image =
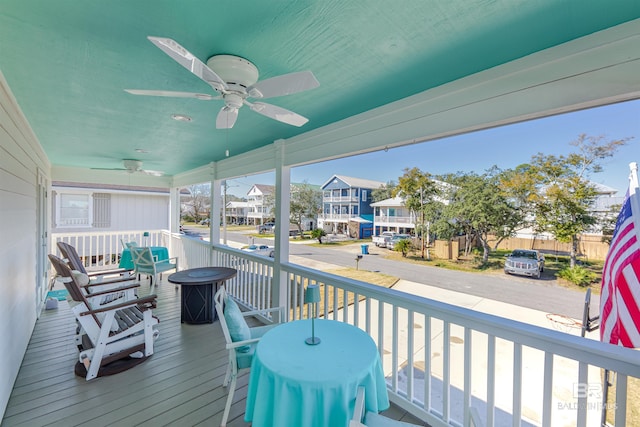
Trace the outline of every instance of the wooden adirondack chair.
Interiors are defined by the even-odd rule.
[[[71,270],[75,270],[87,274],[91,283],[103,282],[107,284],[133,280],[133,278],[131,270],[123,269],[115,269],[96,271],[87,271],[74,246],[62,241],[58,241],[56,244],[63,257],[67,262]]]
[[[71,308],[79,325],[75,339],[79,350],[79,366],[76,366],[76,373],[82,372],[88,381],[108,371],[112,362],[120,361],[117,373],[140,363],[153,354],[155,340],[159,334],[157,329],[158,319],[152,315],[151,309],[156,307],[156,294],[141,298],[127,296],[123,288],[112,289],[89,294],[79,284],[78,275],[73,273],[65,262],[57,256],[50,254],[49,258],[73,300],[78,304]],[[137,287],[128,284],[125,288]]]

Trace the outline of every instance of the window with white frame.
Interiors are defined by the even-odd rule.
[[[56,196],[56,225],[59,227],[90,227],[93,213],[93,202],[91,193],[60,192]]]

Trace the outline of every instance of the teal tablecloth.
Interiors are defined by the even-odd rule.
[[[128,248],[123,250],[120,260],[119,264],[119,268],[129,269],[130,270],[134,269],[134,265],[132,259],[130,250]],[[154,247],[150,247],[153,255],[156,260],[160,261],[169,259],[168,251],[167,247]]]
[[[389,403],[384,375],[377,348],[372,338],[359,328],[342,322],[327,320],[315,320],[315,335],[321,339],[321,344],[313,346],[307,345],[304,340],[311,335],[311,320],[302,320],[283,324],[267,332],[257,345],[252,363],[246,404],[245,421],[252,422],[252,427],[347,427],[353,411],[358,386],[365,386],[365,405],[367,410],[377,412],[389,408]]]

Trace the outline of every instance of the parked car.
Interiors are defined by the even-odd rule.
[[[544,271],[544,267],[545,259],[543,254],[537,250],[517,249],[507,256],[504,267],[505,274],[511,274],[524,275],[536,278],[540,278],[541,273]]]
[[[257,255],[267,256],[273,258],[274,256],[274,247],[262,244],[254,244],[241,248],[242,251],[250,252]]]
[[[407,234],[396,234],[386,243],[386,247],[392,251],[395,247],[396,243],[401,240],[411,239],[411,236]]]
[[[259,225],[257,229],[260,234],[268,233],[272,233],[273,232],[275,227],[275,223],[273,222],[266,222],[266,223]]]
[[[384,231],[377,236],[373,236],[372,238],[372,242],[375,246],[380,247],[386,247],[388,242],[390,241],[392,237],[396,235],[396,233],[391,231]]]

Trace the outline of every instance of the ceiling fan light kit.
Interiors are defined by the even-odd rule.
[[[253,111],[280,122],[299,127],[308,122],[307,118],[278,106],[262,102],[250,103],[247,98],[263,99],[287,95],[312,89],[320,85],[311,71],[303,71],[286,74],[259,81],[259,72],[256,66],[247,59],[232,55],[215,55],[209,58],[205,64],[186,49],[172,39],[149,36],[149,40],[171,58],[212,87],[220,96],[197,93],[154,90],[125,89],[126,92],[136,95],[191,98],[203,100],[224,100],[225,105],[221,108],[216,119],[216,129],[228,129],[233,127],[237,119],[239,109],[245,104]]]

